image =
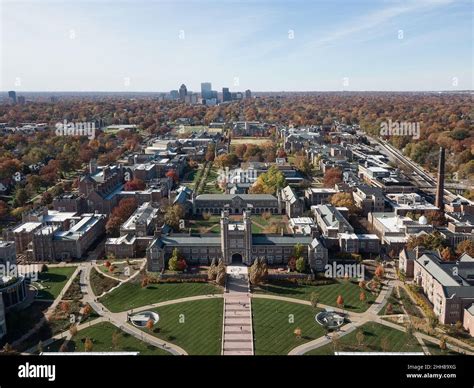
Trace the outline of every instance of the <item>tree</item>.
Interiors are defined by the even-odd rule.
[[[88,336],[85,340],[84,344],[84,348],[85,352],[91,352],[93,348],[93,343],[92,341]]]
[[[366,295],[364,291],[361,291],[359,297],[359,299],[363,304],[366,300]]]
[[[124,187],[124,191],[137,191],[144,190],[146,187],[146,185],[144,181],[137,178],[133,178],[135,179],[129,181],[125,183]]]
[[[70,326],[69,330],[71,337],[74,337],[76,334],[77,336],[78,330],[76,325],[71,325],[71,328]]]
[[[61,301],[59,305],[60,310],[65,313],[68,313],[70,310],[70,306],[69,302],[65,301]]]
[[[342,182],[342,171],[338,168],[330,168],[326,170],[324,175],[323,182],[324,187],[332,188],[338,183]]]
[[[175,183],[179,182],[179,176],[175,169],[171,169],[166,173],[166,177],[167,177],[173,180],[174,184]]]
[[[466,252],[469,256],[474,257],[474,242],[470,240],[464,240],[458,244],[456,248],[456,252],[458,255],[462,255]]]
[[[441,250],[441,256],[444,261],[452,261],[456,260],[456,256],[453,251],[451,247],[445,247],[445,248]]]
[[[355,213],[356,209],[355,203],[353,198],[352,193],[342,192],[341,193],[337,193],[331,196],[330,201],[331,204],[336,207],[344,207],[348,208],[350,213]]]
[[[208,280],[212,281],[215,280],[216,280],[217,274],[217,266],[215,260],[216,259],[213,259],[210,266],[209,265],[208,272]]]
[[[338,295],[336,302],[337,306],[339,306],[341,309],[344,305],[344,300],[342,296],[343,295]]]
[[[434,226],[441,226],[445,224],[446,220],[445,216],[443,211],[439,210],[435,210],[427,212],[426,211],[425,215],[428,221],[428,223]]]
[[[388,315],[391,315],[393,312],[393,307],[391,303],[388,303],[386,307],[386,311],[384,312]]]
[[[298,327],[296,329],[295,327],[294,334],[296,337],[296,338],[300,339],[302,335],[302,329]]]
[[[382,279],[384,275],[384,269],[382,265],[378,265],[375,271],[375,275],[378,279]]]
[[[254,285],[258,285],[262,284],[265,280],[268,274],[268,270],[267,265],[263,261],[258,258],[257,257],[249,270],[249,277],[250,283]]]
[[[174,204],[176,205],[169,206],[166,210],[164,217],[164,222],[169,226],[175,230],[178,230],[180,225],[179,226],[180,221],[184,216],[184,208],[179,204]]]
[[[178,249],[179,248],[174,248],[172,254],[171,258],[169,259],[168,266],[170,271],[179,271],[183,270],[181,268],[180,261],[183,259]]]
[[[311,165],[308,159],[305,155],[297,155],[295,158],[294,164],[297,170],[301,172],[306,175],[310,175],[311,171]]]
[[[447,344],[446,337],[444,336],[440,338],[439,346],[440,350],[445,351],[447,348]]]
[[[153,327],[154,327],[154,323],[153,319],[149,318],[146,323],[146,328],[151,331],[152,331]]]
[[[216,283],[219,285],[223,287],[225,285],[226,277],[226,267],[222,260],[219,260],[217,267]]]
[[[317,309],[319,302],[319,295],[317,293],[313,292],[312,292],[310,296],[310,298],[311,306],[315,309]]]
[[[17,189],[14,195],[13,206],[16,207],[20,207],[25,205],[28,200],[28,195],[25,189],[21,188],[20,188],[18,189]]]
[[[274,194],[285,186],[286,182],[285,178],[282,172],[275,166],[271,166],[268,171],[264,173],[259,176],[254,184],[249,190],[250,193],[254,193],[256,194],[261,193],[270,194]]]
[[[299,257],[296,261],[296,270],[301,273],[303,273],[305,271],[306,267],[306,263],[304,257]]]
[[[92,308],[87,302],[83,309],[83,315],[87,317],[88,316],[92,313]]]

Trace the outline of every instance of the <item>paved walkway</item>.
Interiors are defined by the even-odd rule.
[[[226,291],[224,295],[224,311],[223,326],[222,355],[254,355],[251,303],[249,288],[248,272],[248,268],[244,266],[227,266],[227,278]]]
[[[341,327],[337,333],[340,338],[352,332],[357,328],[369,322],[373,322],[379,324],[401,331],[406,332],[406,328],[404,326],[382,319],[384,316],[377,315],[385,305],[393,289],[393,285],[397,283],[393,270],[387,271],[385,285],[374,302],[366,312],[362,313],[358,313],[348,312],[348,316],[351,322]],[[291,350],[288,355],[301,355],[332,342],[333,332],[325,336],[321,337],[301,345]],[[447,340],[451,342],[447,344],[448,349],[460,352],[459,345],[465,349],[461,350],[466,354],[474,355],[474,347],[452,337],[446,336]],[[426,354],[430,354],[424,341],[429,341],[439,345],[440,339],[417,331],[414,335]],[[300,303],[301,301],[292,300],[296,303]],[[319,304],[319,306],[324,307],[324,305]],[[308,302],[303,304],[310,304]]]
[[[185,355],[188,353],[183,349],[176,345],[155,337],[128,323],[128,316],[127,312],[113,313],[106,309],[104,305],[97,301],[90,285],[89,278],[91,269],[93,265],[92,263],[80,265],[83,269],[81,273],[81,290],[84,296],[83,301],[88,304],[100,315],[107,321],[111,323],[125,332],[135,337],[140,340],[169,352],[174,355]]]

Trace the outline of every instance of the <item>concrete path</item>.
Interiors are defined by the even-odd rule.
[[[249,289],[248,268],[244,266],[227,266],[227,278],[226,291],[224,295],[224,311],[223,326],[222,355],[254,355],[253,342],[253,332],[252,323],[251,302]]]
[[[125,332],[135,337],[140,340],[148,343],[154,346],[158,347],[175,355],[184,355],[188,354],[185,350],[178,346],[153,336],[138,328],[128,323],[128,316],[127,312],[114,313],[110,312],[106,307],[96,300],[96,299],[89,282],[90,273],[93,263],[80,265],[83,269],[81,273],[81,290],[84,296],[83,301],[88,304],[100,315],[105,318],[105,320],[111,323]]]

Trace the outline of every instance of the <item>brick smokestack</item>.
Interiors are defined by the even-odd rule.
[[[445,150],[442,146],[440,149],[439,159],[438,174],[436,193],[436,199],[435,206],[439,208],[442,211],[444,211],[444,190],[445,168]]]

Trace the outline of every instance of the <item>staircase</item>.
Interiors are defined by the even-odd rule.
[[[253,355],[253,334],[252,325],[251,302],[249,293],[248,270],[246,266],[227,266],[227,278],[226,291],[224,295],[224,315],[223,324],[222,355]]]

